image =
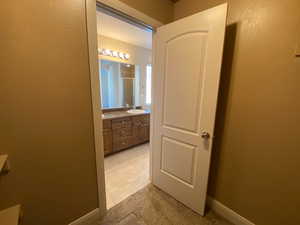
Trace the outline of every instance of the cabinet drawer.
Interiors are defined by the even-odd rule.
[[[135,116],[132,118],[133,125],[136,126],[149,126],[150,122],[150,117],[147,113],[147,115]]]
[[[124,118],[122,119],[116,119],[112,121],[112,129],[116,129],[127,128],[132,126],[132,122],[130,118]]]
[[[121,128],[123,129],[119,129],[113,130],[113,137],[114,141],[120,139],[127,138],[132,136],[132,128]]]
[[[117,151],[130,147],[133,145],[133,141],[132,138],[125,138],[127,139],[118,140],[120,141],[113,142],[113,150],[114,152]]]

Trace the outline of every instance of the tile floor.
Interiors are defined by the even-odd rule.
[[[108,209],[114,206],[120,202],[144,187],[150,183],[149,176],[149,142],[120,152],[106,157],[104,161],[105,167],[106,191],[107,205]]]
[[[209,209],[204,217],[197,214],[164,192],[150,184],[112,208],[108,211],[106,216],[102,219],[88,224],[91,225],[233,225],[220,217],[210,210]]]

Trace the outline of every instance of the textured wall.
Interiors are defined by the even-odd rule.
[[[294,58],[295,44],[300,42],[300,0],[283,0],[226,0],[229,4],[228,24],[226,38],[216,128],[216,135],[214,147],[209,189],[209,194],[213,196],[219,201],[258,225],[291,225],[300,224],[300,215],[298,211],[300,203],[300,179],[299,175],[300,167],[300,100],[300,58]],[[175,19],[180,18],[225,2],[221,0],[180,0],[175,6]]]
[[[95,160],[92,119],[87,40],[84,0],[72,1],[36,1],[32,0],[22,1],[2,1],[0,9],[0,26],[1,30],[0,49],[0,140],[1,146],[0,153],[9,153],[12,171],[8,175],[0,177],[0,209],[19,203],[23,206],[24,212],[23,225],[65,225],[80,216],[98,207]]]
[[[119,0],[130,6],[136,9],[157,20],[162,22],[163,23],[168,23],[172,21],[173,20],[173,16],[174,4],[169,0]]]
[[[0,139],[1,146],[0,153],[9,153],[12,170],[8,175],[0,177],[0,209],[19,203],[23,206],[24,212],[23,225],[64,225],[98,207],[93,129],[89,72],[85,6],[85,0],[72,0],[64,1],[54,0],[37,2],[33,0],[21,1],[12,0],[1,3],[0,12],[0,26],[1,30],[0,47]],[[173,6],[167,1],[135,1],[123,0],[129,5],[163,22],[172,20]]]

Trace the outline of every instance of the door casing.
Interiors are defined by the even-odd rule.
[[[125,14],[127,14],[153,27],[153,32],[155,32],[155,29],[163,25],[163,23],[137,10],[118,0],[85,0],[86,4],[86,19],[88,46],[89,63],[90,73],[90,84],[91,88],[93,120],[94,136],[95,149],[96,165],[97,179],[98,191],[98,206],[99,216],[104,216],[107,210],[106,201],[105,179],[104,170],[104,151],[102,133],[103,133],[102,120],[101,113],[102,115],[102,108],[101,104],[100,91],[99,69],[97,46],[98,46],[97,39],[97,31],[96,8],[96,1],[100,2],[109,6]],[[153,117],[151,114],[150,129],[150,149],[152,145],[151,141],[153,132]],[[152,160],[152,154],[150,150],[150,180],[152,177],[152,168],[151,164]],[[154,67],[154,63],[152,60],[152,67]],[[155,47],[153,45],[152,52]]]

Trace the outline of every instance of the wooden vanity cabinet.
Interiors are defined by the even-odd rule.
[[[145,142],[149,141],[150,125],[150,114],[145,114],[143,115],[139,115],[126,117],[122,118],[112,119],[103,120],[103,130],[104,150],[104,154],[107,155]]]

